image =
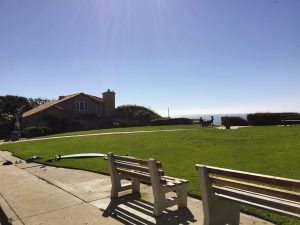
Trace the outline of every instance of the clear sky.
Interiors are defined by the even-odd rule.
[[[169,106],[171,115],[184,114],[219,113],[237,113],[265,111],[300,111],[300,0],[76,0],[0,0],[0,96],[6,94],[55,99],[60,95],[64,95],[81,92],[99,96],[104,91],[109,88],[116,92],[116,105],[131,104],[143,105],[165,115]]]

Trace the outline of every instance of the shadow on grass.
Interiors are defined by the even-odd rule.
[[[103,214],[104,217],[108,217],[110,216],[123,224],[142,225],[146,224],[153,225],[151,224],[164,225],[168,225],[187,224],[196,223],[197,221],[191,212],[188,208],[184,208],[174,211],[169,210],[165,210],[162,216],[157,217],[153,215],[153,203],[143,200],[138,196],[125,196],[120,198],[112,199],[110,203],[106,209]]]

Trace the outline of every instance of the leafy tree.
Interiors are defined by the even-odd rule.
[[[28,100],[30,104],[31,107],[34,108],[39,106],[50,101],[49,99],[38,98],[32,99],[34,98],[29,98]]]
[[[27,98],[23,97],[10,95],[5,95],[7,96],[0,96],[1,104],[0,108],[2,111],[2,113],[7,113],[13,115],[19,115],[24,112],[31,109],[32,107],[29,102]]]
[[[3,138],[7,138],[9,135],[11,131],[15,129],[15,122],[20,119],[22,113],[32,108],[27,98],[23,97],[10,95],[5,95],[7,96],[0,96],[0,137]]]

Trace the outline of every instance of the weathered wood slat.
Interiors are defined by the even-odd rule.
[[[171,183],[175,185],[179,185],[184,183],[179,180],[172,180],[164,178],[161,178],[160,180],[166,183]]]
[[[169,187],[174,187],[175,185],[175,184],[171,182],[167,182],[166,185]]]
[[[114,159],[117,160],[129,162],[138,163],[144,165],[148,165],[148,160],[141,159],[137,159],[133,157],[127,156],[120,156],[114,155]],[[157,161],[156,163],[158,168],[161,168],[162,166],[162,164],[161,163]]]
[[[173,197],[171,197],[166,199],[166,203],[165,203],[167,207],[173,206],[174,204],[178,204],[180,200],[180,198],[175,196]]]
[[[252,193],[243,191],[241,191],[234,189],[218,187],[214,186],[213,189],[216,193],[216,194],[221,195],[225,198],[227,197],[225,196],[231,197],[245,201],[249,202],[249,204],[254,204],[263,205],[272,208],[284,211],[293,213],[294,214],[299,214],[300,216],[300,205],[296,203],[287,202],[283,200],[279,199],[270,198],[266,196],[258,195],[256,193]]]
[[[264,183],[273,185],[280,186],[292,189],[300,189],[300,181],[292,179],[288,179],[279,177],[264,175],[255,173],[251,173],[223,168],[213,167],[209,166],[205,166],[208,172],[214,174],[223,176],[227,176],[239,179],[245,179],[250,180],[256,182],[264,182]],[[197,163],[196,167],[201,166],[203,166],[198,164]]]
[[[236,202],[247,205],[258,208],[266,210],[277,213],[285,215],[288,215],[296,218],[300,218],[300,215],[296,213],[294,213],[287,211],[281,210],[271,207],[266,206],[264,205],[251,202],[237,198],[232,197],[220,194],[216,194],[218,197]]]
[[[117,172],[128,176],[133,177],[140,179],[144,181],[150,182],[151,180],[150,175],[148,175],[141,173],[133,171],[122,169],[117,169]]]
[[[289,191],[287,191],[275,188],[263,186],[262,185],[252,184],[235,180],[217,177],[211,176],[210,179],[212,183],[220,185],[232,187],[245,190],[248,191],[255,192],[276,197],[286,199],[293,201],[300,202],[300,193]]]
[[[118,167],[126,168],[128,169],[132,169],[138,171],[146,172],[149,173],[149,168],[140,166],[135,164],[131,164],[123,162],[120,162],[116,161],[115,164]]]
[[[176,180],[178,180],[184,183],[188,183],[189,181],[184,179],[176,178],[168,176],[162,176],[163,179]]]
[[[123,156],[119,156],[115,155],[113,156],[115,160],[117,160],[129,162],[137,163],[145,165],[148,165],[148,160],[139,159],[133,158],[135,157]]]

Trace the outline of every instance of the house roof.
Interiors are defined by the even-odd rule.
[[[41,105],[23,113],[22,116],[24,118],[32,115],[50,108],[53,107],[58,107],[57,104],[58,104],[65,101],[77,96],[82,95],[82,94],[97,101],[104,102],[101,100],[103,99],[96,96],[86,94],[82,93],[75,93],[77,94],[68,95],[63,98],[59,100],[53,100],[45,103]]]

